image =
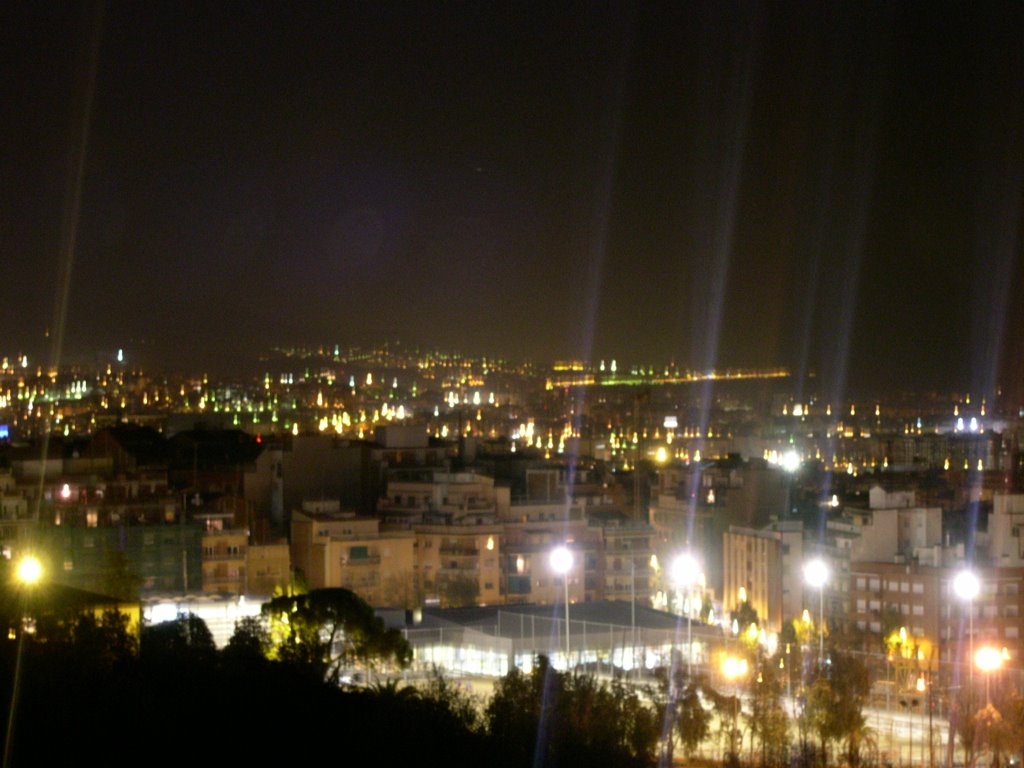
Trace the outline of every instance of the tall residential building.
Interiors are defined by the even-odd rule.
[[[851,598],[853,603],[852,621],[865,637],[865,646],[869,649],[881,649],[885,637],[903,626],[916,641],[936,648],[937,658],[944,663],[967,658],[967,646],[974,645],[991,644],[1000,649],[1005,647],[1012,658],[1019,658],[1024,648],[1021,638],[1021,619],[1024,608],[1024,567],[973,568],[982,586],[978,597],[970,603],[960,599],[953,588],[953,582],[963,564],[947,567],[907,563],[856,563],[853,567]]]
[[[309,588],[342,587],[355,592],[372,605],[412,607],[422,600],[422,591],[416,583],[415,554],[415,536],[410,532],[382,532],[377,518],[359,517],[352,513],[341,513],[336,507],[330,511],[317,510],[295,511],[291,517],[291,553],[296,572],[302,576]]]
[[[723,538],[724,562],[724,591],[722,595],[723,610],[729,613],[736,611],[745,599],[772,631],[779,631],[785,621],[799,616],[804,606],[804,593],[801,569],[803,558],[803,528],[799,522],[781,522],[763,529],[757,529],[731,526]]]
[[[415,572],[427,599],[436,598],[442,606],[475,604],[490,605],[502,602],[500,558],[503,525],[418,525],[413,528],[415,539]]]

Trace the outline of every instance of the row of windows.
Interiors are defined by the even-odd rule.
[[[904,604],[887,604],[885,608],[895,610],[905,616],[911,615],[916,616],[924,616],[924,606],[919,604]],[[867,601],[863,599],[857,599],[856,604],[857,612],[862,613],[869,611],[878,611],[882,610],[880,601],[876,600]]]
[[[974,614],[980,618],[993,619],[1001,617],[1006,618],[1017,618],[1019,614],[1019,608],[1015,603],[1001,606],[993,605],[977,606]],[[905,616],[909,615],[920,616],[924,615],[924,605],[903,603],[899,604],[891,603],[885,603],[885,610],[893,610]],[[881,600],[857,599],[856,604],[857,612],[862,613],[869,611],[880,611],[884,608]],[[948,619],[960,613],[964,607],[945,605],[940,612],[942,618]]]
[[[227,546],[220,550],[218,548],[210,546],[203,547],[203,552],[204,556],[215,556],[219,555],[238,556],[240,555],[240,547],[232,545],[231,546]]]
[[[901,581],[859,576],[855,579],[856,590],[880,591],[884,585],[885,590],[892,592],[923,594],[925,590],[924,582]],[[1014,596],[1019,594],[1019,584],[1015,581],[1009,581],[1002,584],[1002,588],[1000,591],[1000,584],[993,581],[985,581],[981,584],[983,593],[992,595],[1001,594]],[[952,595],[952,585],[950,582],[945,590]]]
[[[869,622],[861,621],[857,621],[857,625],[858,629],[875,633],[880,633],[882,630],[881,623],[876,621]],[[912,626],[910,630],[911,635],[915,637],[920,637],[925,635],[924,628],[919,626]]]
[[[924,584],[920,582],[914,582],[889,580],[885,582],[886,590],[895,592],[921,594],[924,594]],[[881,580],[877,578],[856,577],[856,589],[862,591],[866,589],[873,591],[879,591],[881,587]]]
[[[227,568],[218,567],[204,572],[204,579],[211,581],[235,580],[240,578],[240,569],[231,567]]]
[[[1002,637],[1009,639],[1015,639],[1019,638],[1019,626],[1015,624],[1002,627]],[[944,627],[940,629],[940,638],[944,640],[951,639],[957,639],[961,636],[958,629]],[[974,635],[979,636],[983,639],[987,636],[991,639],[999,638],[999,629],[990,627],[983,631],[976,631]],[[964,635],[966,638],[967,634],[965,629]]]

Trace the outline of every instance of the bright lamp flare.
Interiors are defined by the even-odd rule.
[[[953,581],[953,587],[954,591],[959,598],[970,601],[975,599],[980,592],[980,582],[977,576],[971,570],[961,570],[955,577]]]
[[[785,471],[791,473],[795,473],[800,469],[801,463],[801,459],[798,453],[794,450],[789,450],[780,457],[780,464]]]
[[[743,658],[731,656],[727,656],[723,659],[722,668],[723,675],[730,681],[745,677],[747,675],[749,668],[747,660]]]
[[[22,557],[18,564],[16,570],[16,574],[17,580],[23,584],[30,585],[37,583],[42,577],[43,570],[41,561],[37,557],[30,555]]]
[[[563,575],[568,573],[573,565],[573,556],[571,551],[565,546],[559,546],[550,553],[549,564],[555,572]]]
[[[996,647],[986,646],[977,650],[975,654],[975,663],[980,670],[986,673],[992,672],[1000,668],[1003,662],[1002,654]]]
[[[829,578],[829,568],[823,560],[816,558],[806,563],[803,570],[805,580],[808,585],[814,588],[822,588]]]
[[[672,581],[676,586],[683,587],[691,586],[698,581],[700,573],[700,566],[693,554],[683,553],[676,557],[672,563],[671,572],[671,577]]]

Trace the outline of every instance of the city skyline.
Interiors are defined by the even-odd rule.
[[[503,6],[294,8],[270,4],[179,9],[107,5],[65,9],[5,8],[1,34],[8,71],[0,133],[0,259],[4,263],[3,348],[46,358],[56,337],[64,338],[63,359],[140,345],[166,366],[228,364],[272,345],[402,338],[409,343],[534,360],[622,358],[706,368],[787,366],[799,381],[811,371],[836,401],[856,387],[956,388],[983,393],[1021,380],[1021,284],[1022,75],[1020,6],[767,4],[725,9],[711,4],[592,7]],[[82,162],[79,208],[74,203],[78,163]]]

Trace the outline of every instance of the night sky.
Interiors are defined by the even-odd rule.
[[[701,366],[787,365],[816,379],[827,395],[880,386],[989,390],[1023,368],[1024,4],[728,2],[705,3],[147,3],[5,3],[0,13],[0,350],[48,356],[63,324],[63,360],[82,359],[122,345],[151,365],[212,366],[280,344],[403,342],[540,360],[571,356]],[[66,313],[60,312],[62,276],[69,276]],[[74,184],[82,157],[80,198]]]

